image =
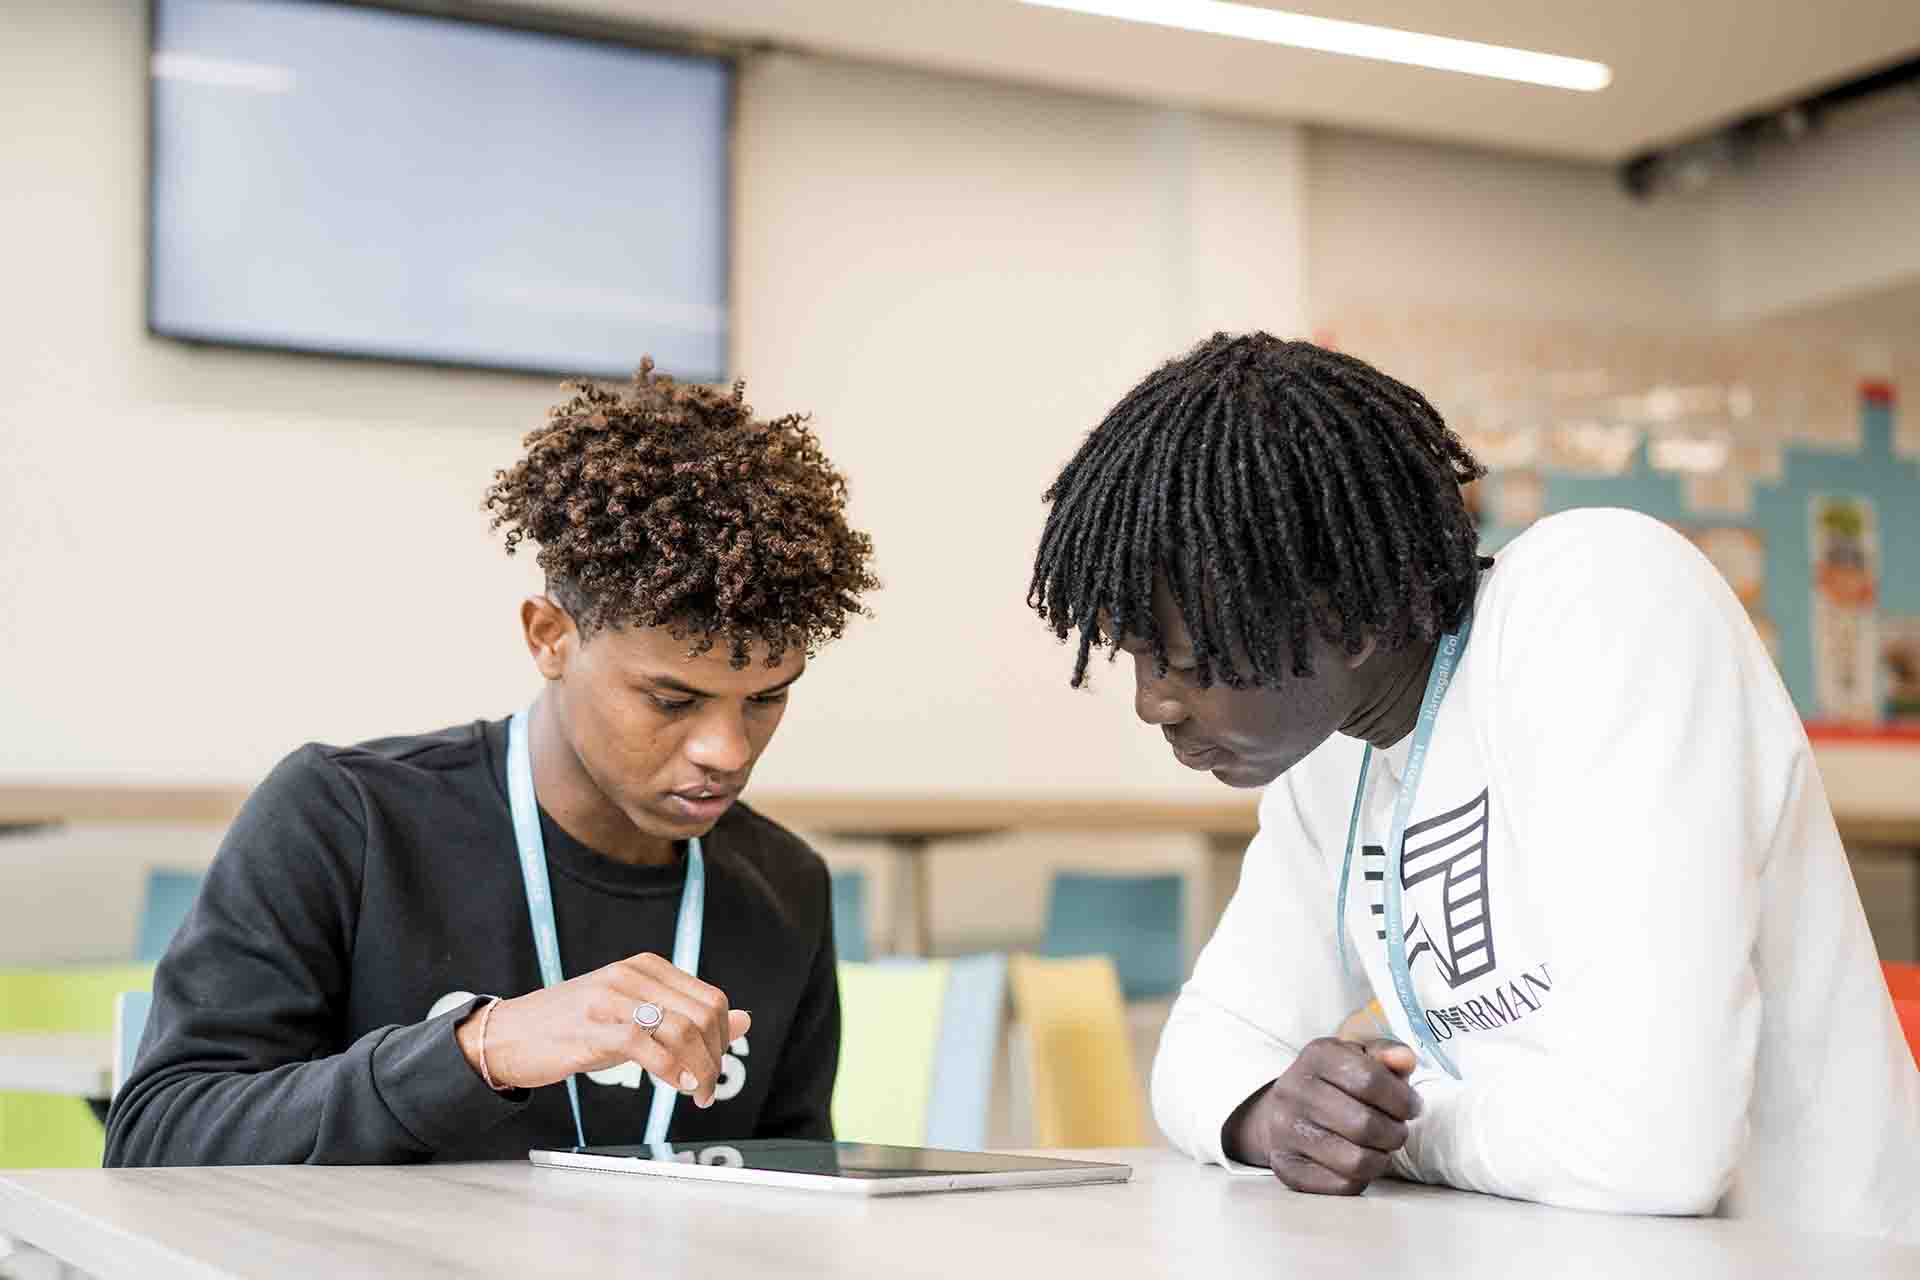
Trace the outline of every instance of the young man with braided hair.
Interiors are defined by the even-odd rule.
[[[534,542],[547,589],[519,605],[519,626],[545,687],[521,715],[347,748],[308,745],[287,758],[255,791],[224,841],[198,902],[159,967],[138,1065],[110,1111],[108,1164],[343,1163],[522,1157],[532,1147],[760,1137],[830,1138],[829,1104],[838,1058],[839,1014],[827,871],[806,844],[738,801],[815,646],[838,637],[870,588],[870,540],[845,522],[846,487],[798,416],[756,421],[737,384],[730,393],[656,377],[649,361],[623,390],[578,383],[486,495],[509,552]]]
[[[1803,726],[1741,605],[1703,556],[1659,522],[1621,510],[1578,510],[1543,520],[1486,561],[1460,490],[1482,472],[1423,396],[1360,361],[1311,344],[1219,335],[1146,377],[1091,434],[1054,483],[1028,598],[1059,638],[1077,637],[1076,685],[1100,646],[1131,656],[1139,718],[1160,730],[1179,761],[1234,786],[1266,788],[1238,890],[1173,1009],[1153,1071],[1154,1109],[1167,1135],[1198,1159],[1271,1173],[1298,1191],[1353,1195],[1384,1174],[1561,1205],[1629,1213],[1757,1213],[1794,1227],[1907,1237],[1920,1233],[1920,1076],[1906,1053]],[[1378,1027],[1364,1042],[1334,1035],[1358,1008]]]

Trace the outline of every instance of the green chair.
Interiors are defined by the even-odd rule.
[[[0,971],[0,1032],[112,1034],[116,997],[124,991],[149,989],[152,981],[151,965],[110,966]],[[98,1167],[105,1139],[86,1099],[32,1093],[0,1092],[0,1168]]]
[[[841,1140],[973,1150],[986,1145],[994,1066],[1005,1018],[1006,957],[989,954],[925,961],[910,960],[841,964],[842,1034],[840,1070],[831,1106],[835,1130]]]

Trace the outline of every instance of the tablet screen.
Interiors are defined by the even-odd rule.
[[[587,1147],[573,1149],[578,1153],[606,1158],[672,1162],[866,1180],[878,1180],[945,1175],[993,1174],[1106,1167],[1089,1162],[847,1142],[828,1142],[786,1139],[762,1139],[719,1142]]]

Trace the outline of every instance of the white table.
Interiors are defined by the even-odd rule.
[[[1840,1237],[1795,1236],[1747,1222],[1622,1218],[1583,1214],[1389,1182],[1356,1199],[1302,1197],[1265,1178],[1237,1178],[1161,1150],[1081,1154],[1132,1163],[1137,1173],[1130,1185],[985,1192],[864,1202],[817,1194],[534,1168],[519,1162],[401,1167],[288,1167],[115,1171],[59,1170],[0,1173],[0,1232],[11,1233],[103,1279],[179,1280],[263,1276],[690,1277],[965,1276],[965,1278],[1306,1275],[1513,1278],[1619,1275],[1637,1277],[1920,1276],[1920,1250]]]
[[[0,1032],[0,1090],[54,1094],[101,1100],[110,1096],[112,1080],[112,1041],[109,1035],[94,1033],[66,1033]]]

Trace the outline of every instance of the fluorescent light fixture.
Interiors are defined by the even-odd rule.
[[[1317,51],[1588,92],[1606,88],[1612,80],[1611,68],[1598,62],[1347,21],[1329,19],[1222,0],[1022,0],[1031,5],[1264,42]]]

